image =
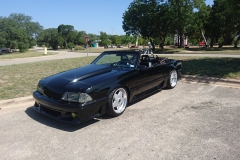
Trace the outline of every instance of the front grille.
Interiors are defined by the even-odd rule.
[[[41,109],[41,110],[47,114],[47,116],[49,116],[53,118],[58,118],[58,120],[62,120],[63,121],[72,123],[75,119],[76,120],[78,124],[78,120],[79,121],[77,117],[75,118],[72,117],[71,112],[68,112],[58,111],[51,108],[49,108],[41,104],[40,103]]]
[[[61,112],[60,112],[47,108],[46,107],[41,105],[41,109],[45,112],[55,117],[57,117],[61,115]]]
[[[53,91],[52,91],[46,87],[44,85],[44,95],[50,98],[57,99],[55,100],[60,100],[62,96],[61,94],[58,94]]]
[[[62,95],[55,92],[49,89],[45,86],[39,83],[37,87],[37,91],[47,97],[58,100],[61,100],[62,96]]]

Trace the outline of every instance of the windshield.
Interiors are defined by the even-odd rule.
[[[118,52],[106,52],[101,55],[95,60],[91,63],[94,64],[103,65],[118,66],[130,68],[135,68],[137,64],[138,54],[136,53]]]

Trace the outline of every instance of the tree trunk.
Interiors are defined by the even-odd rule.
[[[223,46],[223,42],[219,44],[218,48],[222,48]]]
[[[228,33],[223,37],[224,39],[224,43],[225,41],[224,45],[232,45],[232,43],[234,39],[235,36],[233,36],[229,33]]]
[[[211,36],[210,45],[211,49],[213,46],[214,42],[214,38],[215,37]]]
[[[180,37],[180,43],[178,44],[178,48],[183,48],[183,36],[184,32],[183,34],[184,29],[183,22],[181,16],[181,8],[180,1],[178,0],[176,0],[177,8],[178,20],[180,27],[179,25],[178,29],[179,27],[178,34]]]
[[[179,48],[184,48],[183,39],[183,31],[181,31],[180,34],[180,43],[178,47]]]
[[[234,48],[237,48],[238,43],[240,39],[240,37],[239,35],[237,39],[234,43]]]
[[[161,42],[160,44],[160,48],[163,49],[164,49],[164,42]]]
[[[65,44],[64,48],[67,49],[67,41],[65,39]]]
[[[159,45],[161,49],[164,49],[165,37],[164,35],[163,37],[161,36],[159,37],[160,43]]]

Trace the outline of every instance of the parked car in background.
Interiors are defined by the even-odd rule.
[[[112,45],[108,45],[108,48],[116,48],[116,46]]]
[[[0,48],[1,53],[0,51],[0,53],[3,54],[8,53],[12,53],[12,52],[10,48]]]
[[[117,45],[117,48],[123,48],[123,46],[121,45]]]
[[[130,48],[138,48],[138,46],[130,46]]]

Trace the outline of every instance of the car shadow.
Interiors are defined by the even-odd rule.
[[[25,112],[29,117],[38,122],[47,126],[61,130],[69,132],[73,132],[80,129],[84,128],[95,123],[99,121],[100,120],[94,119],[90,120],[83,123],[77,124],[72,124],[61,122],[58,121],[49,117],[39,113],[35,111],[33,107],[30,107],[26,109]]]

